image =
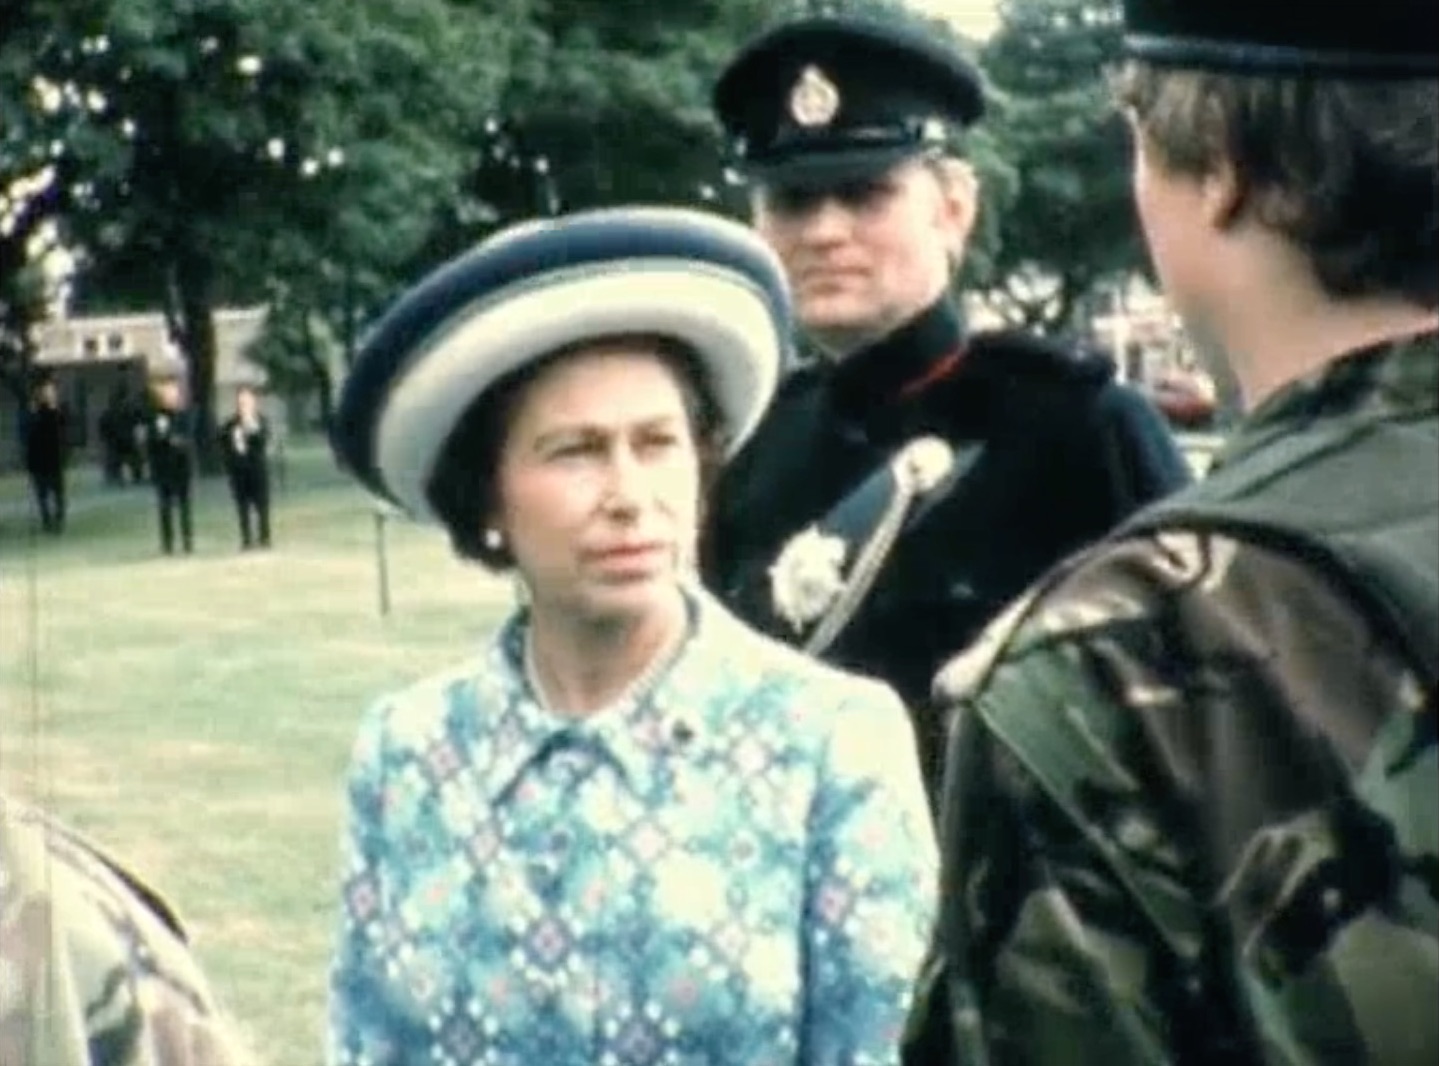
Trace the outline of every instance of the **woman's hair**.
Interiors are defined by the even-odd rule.
[[[516,415],[529,388],[551,368],[570,357],[600,349],[623,347],[655,356],[669,370],[678,385],[699,458],[701,503],[706,499],[722,464],[725,446],[723,418],[708,377],[696,354],[686,344],[662,335],[626,334],[587,339],[567,346],[529,364],[494,383],[462,416],[446,443],[427,486],[427,497],[449,534],[455,551],[463,559],[480,563],[496,573],[511,570],[515,561],[507,546],[495,547],[484,543],[484,526],[497,511],[498,473],[501,457]]]
[[[1439,300],[1439,86],[1434,79],[1372,81],[1241,75],[1166,69],[1133,60],[1120,69],[1114,83],[1119,104],[1131,111],[1162,166],[1186,176],[1206,176],[1228,161],[1243,191],[1243,209],[1305,252],[1324,291],[1336,298],[1389,295],[1432,308]]]

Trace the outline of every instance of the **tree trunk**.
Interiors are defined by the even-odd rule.
[[[198,469],[203,476],[220,473],[221,463],[216,432],[215,403],[217,340],[214,318],[214,265],[207,254],[189,248],[176,257],[175,272],[176,307],[181,345],[189,372],[189,395],[195,435],[195,445]]]
[[[303,312],[301,318],[304,357],[312,376],[312,387],[318,391],[321,426],[327,434],[332,424],[333,416],[333,383],[329,367],[319,353],[309,313]]]

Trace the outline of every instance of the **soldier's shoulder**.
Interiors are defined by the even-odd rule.
[[[1368,619],[1310,560],[1277,546],[1225,533],[1183,528],[1161,528],[1138,533],[1116,533],[1065,561],[1018,599],[973,645],[950,661],[938,675],[936,691],[947,700],[961,699],[988,685],[1002,672],[1048,670],[1063,672],[1069,684],[1102,689],[1117,677],[1076,666],[1093,652],[1111,658],[1133,677],[1164,673],[1178,656],[1241,656],[1254,652],[1253,634],[1271,627],[1273,603],[1302,604],[1309,617],[1351,642],[1368,627]],[[1267,636],[1273,641],[1319,638],[1302,626]]]
[[[217,1009],[210,987],[182,934],[173,910],[155,891],[109,853],[55,818],[12,799],[0,799],[0,969],[18,979],[0,983],[0,1037],[9,1024],[30,1025],[36,1011],[31,995],[39,982],[55,981],[74,989],[75,998],[50,1005],[42,1032],[34,1032],[36,1063],[69,1063],[68,1046],[100,1048],[99,1058],[80,1060],[122,1066],[131,1062],[129,1049],[149,1031],[169,1033],[178,1042],[170,1056],[156,1061],[182,1066],[203,1061],[227,1065],[245,1060],[237,1035]]]
[[[137,932],[155,931],[184,945],[187,937],[183,923],[172,904],[112,852],[72,826],[35,807],[8,797],[0,797],[0,831],[6,863],[0,886],[8,903],[38,889],[58,892],[130,914]]]

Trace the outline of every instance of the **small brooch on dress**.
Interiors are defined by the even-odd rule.
[[[849,546],[840,537],[821,533],[817,527],[812,526],[788,541],[777,561],[768,569],[774,606],[778,614],[798,633],[821,618],[841,594],[844,586],[843,569]]]

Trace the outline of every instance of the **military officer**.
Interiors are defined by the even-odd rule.
[[[1111,362],[1017,332],[969,332],[950,288],[977,211],[976,178],[961,153],[965,134],[985,109],[979,75],[956,51],[905,23],[822,15],[780,25],[745,47],[718,79],[713,102],[751,191],[754,224],[786,265],[802,327],[821,358],[789,376],[758,433],[722,480],[700,560],[707,583],[750,623],[845,667],[881,677],[900,690],[916,717],[922,757],[933,780],[939,725],[925,711],[930,683],[943,657],[969,640],[1000,607],[1051,564],[1188,480],[1188,469],[1164,421],[1147,401],[1114,379]]]
[[[1192,334],[1228,360],[1249,409],[1205,478],[1052,573],[941,674],[937,688],[955,716],[941,809],[945,908],[905,1045],[908,1064],[1224,1064],[1415,1066],[1439,1061],[1439,707],[1439,47],[1432,0],[1387,0],[1326,8],[1256,5],[1244,0],[1125,0],[1127,63],[1118,80],[1119,99],[1135,131],[1135,200],[1158,274]]]

